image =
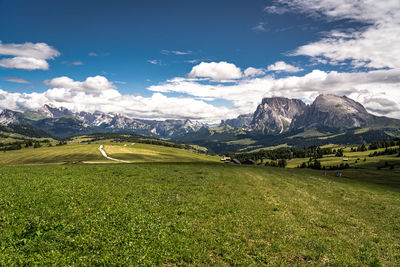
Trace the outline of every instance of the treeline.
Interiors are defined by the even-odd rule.
[[[298,166],[298,168],[324,169],[333,170],[338,170],[345,169],[350,167],[348,163],[342,163],[337,165],[327,166],[322,166],[318,159],[323,158],[324,155],[331,155],[333,154],[337,157],[345,157],[343,148],[334,149],[332,148],[323,148],[316,146],[312,146],[307,148],[283,148],[272,150],[261,150],[256,152],[244,153],[227,153],[227,156],[237,159],[241,162],[245,162],[250,160],[262,163],[265,159],[269,161],[265,164],[268,166],[274,166],[279,167],[286,166],[287,160],[298,158],[309,158],[308,162],[305,162]],[[372,143],[368,145],[365,144],[355,147],[350,148],[352,152],[363,151],[387,147],[384,151],[379,152],[375,151],[369,155],[370,157],[384,155],[390,155],[397,154],[400,158],[400,141],[397,139],[393,140],[384,140]],[[399,148],[388,148],[399,145]],[[363,161],[367,161],[365,157]]]
[[[351,148],[351,152],[357,152],[370,150],[374,150],[382,148],[387,148],[400,145],[400,141],[396,139],[394,140],[383,140],[371,143],[372,144],[367,145],[363,144],[356,147],[353,147]]]
[[[283,159],[290,160],[296,158],[304,158],[317,159],[321,158],[325,155],[333,154],[337,157],[345,157],[343,148],[339,148],[335,149],[331,148],[322,148],[318,146],[312,146],[307,148],[283,148],[272,150],[261,150],[256,152],[240,153],[232,153],[230,152],[226,155],[232,158],[237,158],[240,162],[245,161],[250,159],[255,161],[259,161],[264,159],[275,160]],[[400,152],[398,148],[388,148],[395,146],[400,146],[400,141],[397,139],[394,140],[384,140],[372,143],[368,145],[364,144],[356,147],[351,147],[351,152],[373,150],[386,147],[385,151],[381,152],[374,152],[369,156],[392,155]]]
[[[341,163],[337,165],[327,166],[322,166],[321,162],[316,159],[312,160],[310,158],[309,162],[304,162],[296,167],[299,168],[309,168],[319,170],[340,170],[349,168],[351,166],[347,163]]]
[[[385,140],[371,143],[368,147],[368,150],[373,150],[381,148],[386,148],[396,146],[400,146],[400,140],[396,139],[394,140]]]
[[[23,148],[27,148],[31,147],[36,148],[42,147],[44,145],[52,146],[50,140],[46,139],[42,140],[27,139],[27,140],[11,142],[12,143],[3,144],[5,143],[0,143],[0,151],[6,152],[7,151],[18,150]]]
[[[44,131],[29,125],[0,125],[0,130],[1,132],[10,133],[14,133],[33,138],[55,138],[52,136],[48,133]]]
[[[374,152],[369,154],[369,157],[381,156],[384,155],[391,155],[398,154],[399,158],[400,156],[400,147],[398,148],[386,148],[385,150],[381,151],[377,152],[379,151],[374,151]]]
[[[263,159],[276,160],[283,159],[288,160],[296,158],[306,158],[317,159],[321,158],[325,155],[332,154],[336,153],[336,150],[331,148],[323,148],[314,146],[307,148],[291,148],[287,149],[265,150],[261,150],[256,152],[246,153],[227,153],[227,157],[228,156],[232,158],[237,158],[240,162],[245,161],[249,159],[256,161],[263,160]]]

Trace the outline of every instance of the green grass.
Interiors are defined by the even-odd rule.
[[[0,152],[0,164],[14,165],[31,164],[58,163],[70,162],[89,161],[109,161],[102,156],[98,150],[99,144],[75,144],[73,145],[55,146],[51,147],[29,148],[24,148],[20,150],[10,151],[4,152]]]
[[[234,128],[228,125],[220,125],[222,126],[217,126],[209,128],[210,134],[212,135],[216,133],[221,133],[219,134],[226,133],[242,134],[246,134],[245,133],[243,130]]]
[[[204,147],[197,145],[189,145],[189,146],[198,151],[201,151],[205,153],[209,150],[205,147]]]
[[[279,145],[266,147],[258,148],[247,152],[251,153],[256,152],[263,150],[271,150],[283,148],[288,148],[292,147],[287,144],[281,144]]]
[[[305,131],[295,135],[289,137],[290,139],[298,137],[306,138],[313,137],[318,137],[328,135],[323,133],[322,133],[318,131],[318,130],[314,128],[309,128],[311,129],[306,129]]]
[[[0,166],[0,265],[209,265],[217,266],[240,265],[303,265],[307,264],[345,266],[383,265],[394,266],[400,265],[400,192],[381,186],[343,178],[337,178],[330,174],[326,177],[317,171],[238,166],[212,163],[146,163],[142,164],[18,166]]]
[[[392,156],[367,157],[370,152],[345,152],[350,164],[363,169],[345,169],[343,178],[336,178],[333,171],[324,172],[305,169],[284,169],[259,166],[236,166],[218,163],[218,158],[183,149],[145,144],[99,142],[90,144],[79,144],[75,141],[64,146],[30,148],[0,153],[0,266],[17,265],[211,265],[216,266],[239,265],[312,265],[359,266],[400,265],[400,173],[400,158]],[[135,164],[8,166],[15,165],[89,161],[108,162],[98,151],[99,144],[103,144],[105,150],[111,157],[130,161]],[[320,160],[323,165],[340,164],[343,159],[329,155]],[[386,160],[397,163],[395,170],[383,169],[378,171],[375,166]],[[289,160],[289,167],[295,167],[308,159]],[[362,158],[357,165],[353,162],[358,157]]]
[[[375,150],[371,150],[360,152],[350,152],[351,147],[346,147],[344,150],[344,157],[337,157],[333,154],[329,155],[324,155],[322,159],[317,159],[321,162],[322,166],[331,166],[338,165],[342,163],[346,164],[347,162],[352,168],[375,169],[386,161],[400,168],[400,157],[397,157],[397,154],[391,155],[386,155],[373,157],[369,157],[369,154],[375,151],[384,151],[386,148],[382,148]],[[300,165],[304,162],[308,162],[309,158],[296,158],[288,161],[287,168],[295,168]],[[342,161],[346,158],[349,161]],[[396,147],[389,147],[392,148],[398,148]],[[363,161],[365,157],[366,161]]]
[[[243,138],[245,139],[241,139],[227,142],[226,143],[234,145],[236,144],[241,145],[250,145],[255,143],[257,141],[255,141],[250,138]]]
[[[134,162],[219,162],[219,157],[202,154],[190,150],[154,145],[136,143],[133,146],[132,143],[118,144],[113,144],[108,141],[104,141],[87,144],[80,144],[75,141],[66,145],[49,147],[45,146],[38,148],[24,148],[20,150],[0,152],[0,164],[7,165],[39,164],[56,163],[61,163],[82,162],[86,161],[93,162],[113,162],[103,157],[98,149],[100,144],[104,144],[104,149],[108,155],[114,158]]]
[[[114,158],[124,160],[137,163],[140,162],[209,162],[219,162],[219,157],[202,154],[189,150],[163,146],[145,144],[135,143],[133,146],[130,142],[125,144],[109,144],[104,146],[104,150],[106,151],[108,155]]]
[[[371,129],[367,127],[368,128],[364,128],[360,129],[354,131],[354,134],[361,134],[369,131]]]

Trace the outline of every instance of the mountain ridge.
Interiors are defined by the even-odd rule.
[[[396,137],[400,127],[400,120],[371,114],[359,103],[345,96],[327,95],[318,95],[312,104],[308,105],[301,100],[278,97],[263,98],[254,113],[240,115],[235,119],[223,120],[217,128],[195,121],[187,119],[183,120],[166,120],[162,121],[131,118],[123,114],[107,113],[96,111],[92,113],[84,111],[73,112],[65,108],[47,104],[37,110],[30,110],[22,112],[5,109],[0,114],[0,124],[9,125],[29,125],[45,131],[52,135],[64,138],[75,135],[95,133],[132,133],[173,140],[180,142],[188,142],[195,140],[203,142],[235,142],[240,136],[244,138],[269,139],[268,135],[286,136],[287,134],[297,136],[299,131],[313,128],[330,129],[327,133],[332,132],[339,133],[354,129],[367,127],[384,131],[386,128],[395,129]],[[241,141],[244,145],[247,141]],[[297,140],[294,136],[292,140]]]

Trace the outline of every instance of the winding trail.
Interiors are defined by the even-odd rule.
[[[110,160],[111,160],[123,163],[132,163],[129,161],[121,160],[113,158],[108,156],[107,154],[103,149],[103,145],[100,145],[98,149],[104,157]]]

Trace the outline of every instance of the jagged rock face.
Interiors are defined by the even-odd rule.
[[[46,104],[37,111],[49,118],[57,118],[65,116],[71,116],[75,115],[71,111],[64,107],[59,107],[59,108],[51,104]]]
[[[165,138],[170,138],[197,131],[203,127],[203,123],[189,120],[174,120],[158,121],[134,119],[121,114],[109,113],[105,113],[98,111],[92,113],[83,111],[75,113],[63,107],[58,108],[50,104],[46,104],[37,111],[25,111],[24,113],[8,110],[3,110],[0,114],[0,124],[29,124],[48,131],[54,134],[61,135],[59,131],[64,132],[63,136],[68,134],[72,134],[74,131],[82,133],[83,132],[93,131],[116,132],[125,131]]]
[[[270,98],[264,98],[261,103],[257,108],[253,116],[251,124],[251,128],[255,130],[261,131],[264,133],[281,133],[288,130],[290,126],[292,119],[297,115],[301,114],[305,111],[307,107],[305,103],[298,99],[290,99],[282,97],[274,97]]]
[[[0,114],[0,124],[6,125],[15,124],[13,125],[24,124],[25,122],[25,120],[20,112],[12,111],[13,110],[4,109]]]
[[[105,113],[98,111],[93,112],[95,113],[83,112],[76,113],[73,115],[87,125],[95,127],[100,127],[105,129],[116,130],[120,129],[138,131],[141,133],[150,134],[155,136],[170,137],[196,131],[201,128],[203,124],[189,120],[174,120],[158,121],[134,119],[125,116],[121,114]]]
[[[291,125],[291,129],[307,128],[314,127],[323,126],[339,128],[349,128],[366,126],[367,123],[375,117],[368,113],[364,107],[359,103],[344,96],[342,97],[334,95],[319,95],[315,100],[312,105],[307,108],[305,112],[294,119]]]
[[[203,128],[203,124],[198,122],[194,122],[188,119],[185,120],[176,120],[154,121],[149,121],[153,128],[152,129],[152,133],[157,135],[169,137],[176,136],[192,132],[198,131],[202,126]]]
[[[105,128],[112,129],[128,129],[132,130],[143,129],[148,129],[149,126],[141,122],[124,116],[119,114],[111,114],[113,113],[108,114],[97,111],[93,113],[83,112],[75,113],[75,117],[82,121],[86,124],[92,126]]]
[[[247,114],[239,115],[237,118],[233,119],[222,120],[221,123],[221,125],[228,125],[234,128],[244,128],[249,127],[253,119],[253,113],[249,113],[251,114]]]

